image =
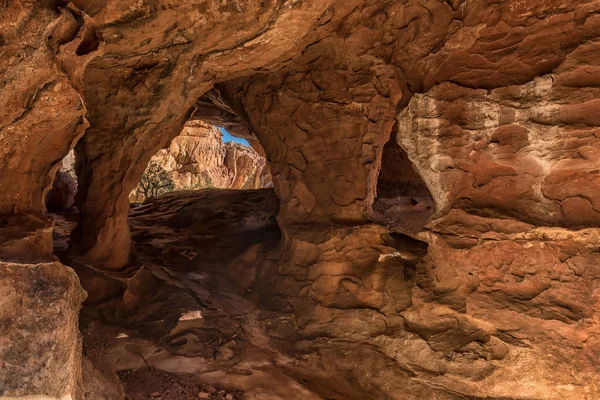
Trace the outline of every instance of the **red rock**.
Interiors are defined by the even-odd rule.
[[[60,160],[75,146],[78,176],[78,222],[67,253],[65,236],[57,240],[58,254],[76,266],[96,305],[83,311],[87,319],[137,331],[139,339],[110,360],[124,369],[153,366],[193,373],[211,364],[216,375],[234,377],[256,347],[269,359],[250,372],[269,382],[282,382],[285,398],[458,398],[587,399],[596,397],[598,376],[598,259],[600,136],[598,69],[599,2],[418,0],[394,1],[333,0],[212,2],[159,0],[151,1],[78,1],[0,2],[0,173],[0,257],[29,272],[26,280],[12,275],[0,283],[12,305],[14,287],[21,287],[19,298],[31,303],[22,326],[11,323],[18,311],[11,305],[0,327],[9,326],[10,350],[24,371],[8,375],[4,356],[0,368],[9,397],[77,397],[80,356],[73,333],[79,304],[78,286],[46,291],[62,278],[39,268],[52,260],[51,221],[44,217],[44,202]],[[152,156],[172,143],[175,162],[190,160],[181,151],[207,142],[177,138],[191,119],[226,127],[249,141],[269,165],[280,210],[256,192],[206,191],[201,195],[167,195],[130,213],[129,197]],[[251,169],[256,156],[233,145],[224,150],[209,147],[230,188],[255,185],[263,174]],[[202,325],[179,320],[182,311],[202,311]]]

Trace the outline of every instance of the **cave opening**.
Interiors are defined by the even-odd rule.
[[[249,190],[273,187],[272,180],[266,159],[251,147],[246,140],[232,135],[225,129],[197,119],[192,119],[185,124],[180,134],[165,147],[152,156],[138,184],[129,194],[130,207],[134,209],[140,207],[146,200],[175,191],[192,191],[206,189],[218,189]],[[70,236],[81,234],[75,230],[80,215],[76,200],[78,193],[78,174],[82,174],[81,167],[76,165],[76,150],[71,150],[63,159],[54,176],[53,185],[46,195],[45,203],[47,212],[55,218],[54,240],[55,244],[55,253],[64,259],[69,247]]]
[[[219,128],[211,123],[192,117],[185,125],[182,132],[151,158],[138,185],[129,194],[130,209],[127,217],[131,241],[129,261],[123,270],[111,271],[96,265],[89,265],[72,254],[69,243],[73,236],[83,234],[75,228],[81,219],[76,196],[78,176],[82,180],[78,151],[69,153],[56,175],[55,184],[47,197],[47,211],[54,219],[54,253],[64,264],[73,268],[87,294],[80,316],[79,326],[83,337],[85,360],[83,374],[103,375],[106,398],[118,398],[120,387],[131,400],[158,391],[178,399],[180,387],[186,387],[186,396],[214,391],[238,400],[240,393],[197,378],[186,378],[186,374],[199,373],[241,360],[246,350],[245,334],[236,316],[255,308],[251,286],[260,254],[280,244],[281,233],[276,219],[279,207],[266,160],[257,142],[249,138],[254,148],[227,137],[233,126],[221,121],[227,128]],[[182,357],[190,361],[185,365],[176,365]],[[110,348],[102,347],[105,342],[111,342]],[[159,385],[155,390],[147,389]]]
[[[414,165],[403,148],[398,144],[398,127],[396,122],[392,129],[390,140],[385,144],[382,155],[381,167],[377,182],[377,189],[376,198],[372,207],[372,218],[377,222],[388,227],[391,232],[400,232],[413,235],[422,230],[435,210],[435,204],[432,196],[425,182],[416,170]]]
[[[180,135],[173,139],[166,148],[159,150],[151,159],[138,184],[130,195],[130,202],[136,206],[151,197],[178,190],[221,189],[258,189],[272,186],[271,176],[265,158],[252,149],[245,140],[234,138],[224,129],[199,120],[190,120],[185,125]]]
[[[130,202],[136,206],[151,197],[177,190],[194,190],[208,188],[235,189],[255,189],[272,187],[272,180],[265,157],[255,151],[246,140],[231,135],[225,128],[216,126],[197,120],[190,120],[185,125],[180,135],[173,139],[168,146],[160,150],[153,156],[145,170],[139,183],[129,196]],[[59,213],[75,209],[75,199],[78,187],[78,179],[75,166],[75,153],[73,149],[62,161],[60,168],[56,171],[52,187],[46,195],[46,210],[51,213]]]

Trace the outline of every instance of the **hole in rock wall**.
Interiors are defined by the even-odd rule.
[[[428,243],[400,232],[390,232],[388,237],[385,238],[388,245],[396,249],[398,255],[402,258],[404,267],[404,274],[406,281],[412,282],[416,277],[417,265],[428,253],[429,244]]]
[[[435,206],[433,198],[421,176],[417,173],[407,154],[400,146],[397,141],[397,125],[395,125],[389,142],[384,146],[381,168],[377,184],[377,196],[373,206],[373,220],[387,226],[390,231],[399,231],[413,234],[421,231],[435,210]]]
[[[235,189],[255,189],[272,187],[272,180],[266,159],[249,146],[247,141],[232,136],[224,129],[199,121],[188,121],[181,134],[173,140],[167,148],[161,150],[153,156],[138,185],[129,196],[132,204],[142,203],[148,198],[178,190],[196,190],[208,188]],[[51,213],[63,212],[73,208],[77,187],[77,176],[75,170],[75,157],[72,150],[63,160],[61,168],[57,171],[53,185],[46,198],[46,208]]]
[[[75,52],[77,56],[82,56],[90,53],[98,49],[99,45],[100,45],[100,41],[96,33],[92,29],[84,34],[84,36],[81,42],[77,48]]]
[[[216,382],[208,383],[188,374],[221,368],[243,361],[248,344],[244,330],[236,318],[251,311],[250,302],[243,296],[253,296],[251,287],[260,253],[276,247],[282,238],[277,221],[279,201],[274,192],[266,160],[250,147],[227,139],[220,129],[201,121],[189,121],[179,136],[152,158],[139,185],[130,195],[131,207],[128,217],[132,248],[129,264],[121,271],[113,273],[94,266],[90,267],[68,251],[68,242],[79,217],[75,206],[49,209],[55,220],[55,253],[62,262],[75,270],[87,295],[80,317],[84,354],[108,381],[102,384],[103,395],[89,398],[118,398],[122,389],[129,399],[153,398],[174,399],[207,398],[240,399],[244,391]],[[73,153],[64,159],[57,177],[69,177],[75,184]]]
[[[56,173],[55,178],[53,182],[53,186],[46,196],[46,207],[48,212],[63,212],[72,209],[77,191],[77,178],[74,167],[74,154],[72,151],[63,159],[61,167]]]
[[[255,189],[271,187],[272,183],[267,163],[265,158],[249,147],[245,141],[233,137],[225,130],[201,121],[189,121],[185,126],[181,134],[173,140],[167,148],[161,150],[153,156],[138,185],[130,195],[130,202],[139,204],[148,198],[177,190],[194,190],[210,188],[233,189]]]

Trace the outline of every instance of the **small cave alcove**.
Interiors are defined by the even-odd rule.
[[[46,195],[45,203],[47,211],[51,213],[58,213],[73,209],[75,201],[75,197],[77,192],[77,177],[74,168],[74,152],[72,151],[62,160],[60,168],[55,173],[52,187]]]
[[[372,214],[375,221],[384,225],[392,232],[396,231],[411,234],[415,234],[421,231],[435,210],[435,204],[432,196],[424,180],[417,172],[407,154],[397,142],[397,123],[392,130],[391,139],[384,145],[380,172],[377,183],[377,189],[376,198],[372,207]]]

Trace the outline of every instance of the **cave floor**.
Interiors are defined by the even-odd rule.
[[[105,380],[121,380],[128,399],[263,399],[320,399],[324,398],[307,387],[305,379],[290,372],[298,360],[277,349],[265,332],[265,325],[286,325],[290,315],[265,312],[257,307],[257,296],[247,287],[254,276],[228,268],[234,260],[241,258],[250,261],[263,248],[277,245],[281,236],[275,220],[277,200],[272,190],[233,191],[225,190],[205,190],[163,196],[130,212],[130,226],[135,249],[133,260],[127,270],[111,273],[96,271],[80,264],[66,256],[68,238],[75,225],[76,214],[55,215],[55,252],[65,264],[74,267],[88,295],[80,316],[84,355],[101,370]],[[86,393],[87,398],[99,397],[96,391],[105,390],[104,398],[111,397],[105,384]]]

